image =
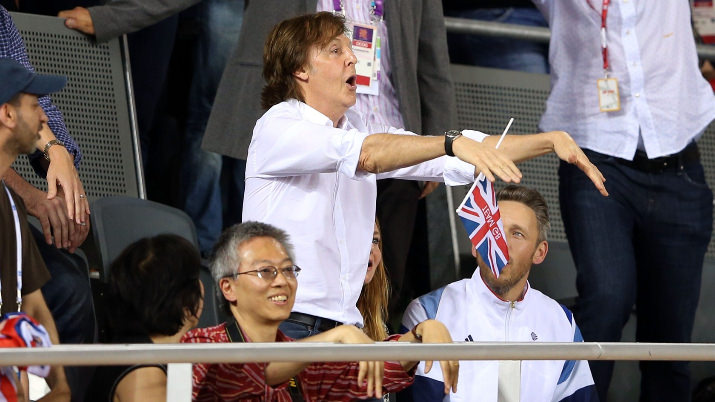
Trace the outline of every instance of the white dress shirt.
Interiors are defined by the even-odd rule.
[[[272,107],[257,122],[249,148],[246,169],[246,185],[243,209],[243,221],[261,221],[283,229],[288,233],[295,248],[295,263],[302,268],[295,303],[293,310],[345,323],[362,325],[362,318],[356,306],[367,269],[375,218],[376,179],[394,177],[415,180],[445,181],[447,185],[468,184],[474,181],[474,167],[457,159],[444,156],[418,165],[376,175],[358,169],[358,160],[363,140],[371,133],[385,132],[409,135],[415,134],[390,127],[366,127],[358,114],[350,109],[341,120],[338,128],[334,128],[329,118],[302,102],[290,100]],[[465,133],[477,141],[486,136],[478,132]]]
[[[625,159],[632,159],[638,147],[640,132],[643,151],[651,158],[677,153],[699,136],[715,116],[715,98],[712,90],[699,71],[696,50],[691,27],[689,2],[678,0],[612,0],[607,17],[607,42],[611,71],[609,76],[618,79],[620,94],[621,110],[617,112],[603,112],[599,110],[597,80],[604,77],[600,32],[602,0],[533,0],[549,22],[552,34],[549,55],[551,66],[551,93],[539,127],[543,130],[563,130],[569,132],[581,147]]]

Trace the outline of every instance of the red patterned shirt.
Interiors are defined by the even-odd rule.
[[[193,365],[193,387],[192,396],[194,401],[232,401],[237,400],[290,402],[291,400],[287,382],[274,387],[266,384],[265,375],[266,363],[225,363],[215,364],[199,363]],[[325,362],[311,364],[298,374],[298,379],[305,401],[348,401],[365,398],[366,388],[357,387],[357,378],[359,367],[358,362]],[[395,392],[405,388],[413,382],[414,372],[406,373],[398,362],[385,362],[383,392]],[[228,343],[229,339],[226,333],[225,323],[214,327],[198,328],[188,332],[181,340],[185,343]],[[275,342],[289,342],[294,341],[279,331]],[[388,338],[395,341],[399,335]]]

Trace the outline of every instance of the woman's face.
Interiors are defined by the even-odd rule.
[[[367,271],[365,279],[364,284],[368,284],[372,280],[374,276],[376,267],[379,265],[382,259],[382,253],[380,249],[381,239],[381,235],[379,229],[375,223],[372,241],[369,262],[368,261]]]

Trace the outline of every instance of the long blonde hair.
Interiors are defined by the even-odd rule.
[[[383,258],[375,268],[375,272],[373,278],[369,283],[364,285],[357,303],[357,306],[363,317],[364,323],[364,332],[372,339],[378,341],[384,340],[388,335],[386,325],[388,310],[388,303],[390,291],[389,282]],[[381,252],[383,248],[381,235],[378,245]],[[375,222],[379,232],[381,233],[379,222]]]

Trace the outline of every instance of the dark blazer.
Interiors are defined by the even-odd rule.
[[[98,42],[104,42],[121,35],[134,32],[154,24],[199,2],[200,0],[113,0],[104,5],[90,7],[88,8],[95,30],[95,37]]]
[[[406,129],[422,134],[440,134],[447,129],[455,127],[455,104],[451,79],[442,6],[440,0],[386,0],[384,4],[392,68],[391,79],[395,88]],[[244,22],[238,43],[224,70],[204,136],[202,147],[206,150],[245,160],[255,123],[264,112],[260,106],[260,94],[264,84],[262,76],[262,59],[264,42],[273,26],[284,19],[317,11],[317,0],[255,0],[249,2],[244,14]]]

